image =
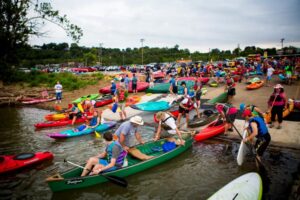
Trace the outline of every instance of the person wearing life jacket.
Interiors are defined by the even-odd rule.
[[[86,122],[88,123],[81,125],[74,129],[74,132],[83,131],[86,129],[91,128],[95,128],[102,123],[102,118],[101,114],[97,113],[99,112],[95,110],[93,113],[93,116],[88,120],[87,118]]]
[[[274,125],[274,123],[277,115],[278,124],[277,129],[280,129],[281,127],[283,116],[283,112],[285,107],[287,110],[287,104],[288,102],[286,96],[284,92],[283,86],[281,84],[277,84],[274,88],[274,92],[271,95],[268,101],[268,106],[270,111],[271,109],[271,122],[269,126],[269,128],[272,128]]]
[[[245,109],[242,115],[248,123],[249,125],[247,129],[250,135],[243,139],[243,142],[248,142],[248,141],[252,142],[253,138],[256,137],[257,139],[255,144],[254,147],[256,151],[256,156],[259,161],[261,161],[261,157],[262,157],[271,140],[271,137],[268,131],[267,125],[266,124],[262,118],[257,116],[253,116],[253,115],[250,109]]]
[[[120,169],[124,165],[124,161],[126,157],[127,153],[122,147],[118,141],[114,141],[112,133],[108,132],[105,132],[103,136],[104,139],[106,144],[106,147],[104,152],[96,156],[89,158],[82,172],[81,176],[85,176],[89,174],[92,175],[96,175],[102,172],[107,172],[114,171]]]
[[[159,123],[154,139],[154,141],[156,141],[162,138],[166,138],[169,142],[174,142],[178,145],[184,145],[185,143],[185,142],[182,138],[181,130],[180,132],[176,125],[176,121],[172,114],[167,112],[159,112],[156,114],[156,118],[159,122]],[[178,142],[174,137],[177,133],[179,140]]]
[[[264,117],[264,114],[257,106],[252,104],[246,105],[243,103],[241,104],[240,105],[240,110],[242,113],[245,109],[249,109],[252,113],[253,116],[257,116],[264,118],[263,115]]]
[[[238,112],[237,108],[236,108],[230,104],[226,104],[218,103],[216,106],[216,110],[219,112],[220,116],[220,118],[224,120],[226,122],[225,125],[225,129],[224,134],[227,135],[228,133],[228,131],[233,132],[232,125],[234,122]]]
[[[120,108],[119,114],[120,116],[120,120],[125,120],[127,116],[126,115],[125,106],[126,108],[126,102],[128,95],[128,91],[126,91],[124,86],[120,86],[116,93],[116,102],[118,103],[118,107]]]
[[[225,92],[227,91],[228,101],[227,101],[230,105],[232,102],[232,100],[235,95],[236,95],[235,84],[234,80],[229,73],[228,75],[227,73],[226,80],[225,89],[224,93]]]
[[[66,113],[68,113],[69,117],[69,119],[72,119],[72,125],[74,125],[76,120],[77,119],[82,117],[82,113],[81,112],[78,108],[76,103],[74,103],[70,106],[72,107],[68,109],[67,108]]]
[[[179,128],[180,124],[180,123],[182,115],[185,115],[186,121],[187,126],[188,126],[189,118],[189,112],[191,109],[196,107],[196,105],[195,105],[193,100],[194,94],[192,91],[191,93],[188,94],[190,95],[186,95],[185,93],[183,100],[180,102],[179,107],[179,112],[177,120],[177,125]]]

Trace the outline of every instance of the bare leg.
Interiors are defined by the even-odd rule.
[[[177,123],[177,127],[181,126],[180,125],[181,118],[182,114],[180,112],[178,115]]]
[[[99,163],[99,159],[96,157],[93,157],[89,158],[89,159],[86,165],[84,170],[82,172],[81,176],[86,176],[91,170],[93,166]]]
[[[75,116],[74,114],[72,121],[72,125],[74,125],[77,118],[76,114]]]
[[[96,175],[100,172],[97,170],[99,170],[105,167],[105,166],[100,164],[96,164],[93,168],[92,173],[91,171],[90,175]]]
[[[143,160],[147,160],[152,158],[155,156],[149,156],[145,154],[144,154],[139,150],[138,149],[133,147],[134,148],[130,148],[128,151],[132,156],[138,159]]]

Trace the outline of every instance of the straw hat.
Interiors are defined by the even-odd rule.
[[[137,116],[132,117],[130,118],[130,122],[140,125],[143,125],[144,123],[144,122],[142,118],[143,117]]]

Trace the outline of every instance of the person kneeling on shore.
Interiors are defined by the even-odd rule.
[[[181,130],[180,132],[178,128],[177,128],[175,119],[174,118],[171,113],[163,112],[159,112],[156,114],[156,118],[159,122],[159,123],[156,134],[155,133],[154,141],[156,141],[160,139],[161,138],[168,138],[166,139],[170,142],[174,142],[178,145],[184,145],[185,143],[185,142],[182,138]],[[179,142],[173,137],[177,134],[177,136],[178,134]]]
[[[89,172],[90,174],[91,175],[95,175],[100,173],[101,172],[106,172],[113,171],[119,169],[123,166],[125,157],[126,157],[127,153],[122,147],[118,141],[113,141],[113,136],[110,132],[106,132],[103,136],[104,139],[107,144],[105,150],[106,151],[102,153],[97,156],[89,158],[85,167],[81,175],[82,176],[86,176]]]
[[[261,157],[265,151],[270,142],[271,138],[271,137],[268,131],[266,124],[262,118],[257,116],[253,116],[251,110],[247,109],[245,109],[242,115],[249,124],[249,126],[247,129],[250,134],[249,136],[243,139],[243,142],[253,141],[252,140],[255,136],[257,139],[254,147],[256,151],[256,156],[259,161],[261,161]]]

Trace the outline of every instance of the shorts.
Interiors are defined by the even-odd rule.
[[[99,160],[99,164],[100,164],[104,166],[106,166],[110,164],[106,161],[108,160],[100,159]],[[114,166],[102,172],[107,172],[114,171],[120,168],[118,167]]]
[[[256,142],[254,147],[258,156],[262,156],[270,142],[271,138],[269,133],[268,133],[263,136],[258,138]]]
[[[61,100],[62,98],[62,92],[58,92],[57,94],[56,92],[56,100]]]
[[[137,84],[132,84],[132,90],[136,90],[137,88]]]
[[[231,96],[232,96],[236,95],[236,91],[235,88],[230,88],[229,87],[228,92],[227,94]]]
[[[196,97],[195,95],[197,101],[200,101],[201,99],[202,92],[200,92],[196,93]]]
[[[179,107],[179,113],[184,114],[188,114],[189,112],[190,111],[183,108],[180,106]]]
[[[176,94],[178,93],[178,87],[177,86],[173,86],[172,89],[173,93]]]
[[[286,73],[286,77],[289,78],[293,77],[292,76],[292,74],[290,73]]]
[[[271,76],[267,76],[267,80],[270,81],[271,80]]]
[[[226,122],[229,123],[234,123],[235,119],[237,115],[237,113],[233,113],[235,114],[226,115]]]
[[[122,102],[124,103],[119,103],[118,106],[119,107],[121,111],[125,111],[126,103],[127,102]]]

